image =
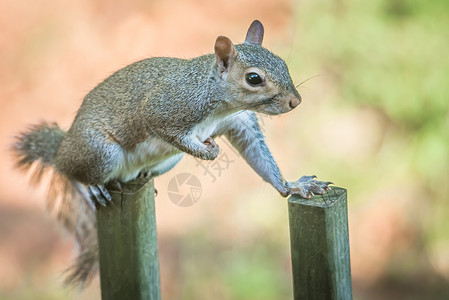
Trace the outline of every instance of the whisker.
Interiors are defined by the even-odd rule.
[[[297,85],[294,87],[296,88],[303,84],[304,83],[312,79],[323,75],[319,74],[308,78],[301,82]]]
[[[296,26],[293,26],[292,28],[293,30],[291,31],[290,42],[290,47],[288,56],[286,62],[289,62],[290,60],[291,53],[293,48],[294,38],[296,35]]]

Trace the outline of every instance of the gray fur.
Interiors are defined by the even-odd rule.
[[[183,153],[210,160],[217,157],[219,149],[212,139],[224,134],[253,169],[284,196],[293,193],[302,193],[301,184],[288,185],[283,178],[265,142],[253,111],[274,115],[290,111],[300,103],[300,97],[293,84],[284,61],[261,46],[256,42],[262,40],[260,26],[256,23],[258,32],[253,33],[250,42],[234,46],[228,38],[219,37],[215,46],[216,55],[210,54],[188,60],[162,57],[144,59],[119,70],[104,80],[86,96],[70,129],[65,133],[55,125],[42,124],[19,136],[14,150],[19,159],[19,165],[28,168],[35,162],[40,161],[38,179],[49,166],[53,167],[56,188],[52,189],[49,198],[62,198],[60,206],[66,208],[60,218],[69,230],[74,232],[80,248],[80,256],[69,280],[83,282],[91,278],[91,274],[97,267],[97,252],[94,205],[90,202],[89,193],[99,196],[106,193],[103,188],[108,182],[116,180],[123,182],[135,179],[141,173],[157,176],[171,169],[182,157]],[[245,81],[245,75],[250,72],[257,72],[263,80],[263,85],[253,86]]]

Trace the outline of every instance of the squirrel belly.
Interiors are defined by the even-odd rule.
[[[146,140],[138,144],[133,151],[129,151],[121,149],[120,157],[117,161],[117,165],[106,179],[106,182],[113,180],[117,180],[124,183],[136,179],[139,175],[144,173],[148,176],[153,177],[161,175],[173,168],[183,157],[184,153],[169,143],[155,136],[149,136]],[[226,122],[229,116],[225,116],[220,118],[208,118],[203,122],[194,127],[190,134],[194,138],[203,143],[207,140],[217,135],[225,130]]]
[[[123,183],[133,180],[138,177],[140,173],[147,173],[147,176],[157,176],[164,173],[169,170],[183,157],[183,153],[168,143],[157,137],[151,136],[146,140],[138,144],[133,151],[128,151],[122,148],[116,160],[116,163],[111,172],[105,179],[105,183],[113,180],[117,180]]]
[[[173,168],[182,158],[184,153],[174,146],[158,137],[150,135],[146,140],[136,145],[134,151],[128,151],[122,148],[116,165],[106,179],[106,182],[113,180],[118,180],[124,183],[132,180],[144,173],[148,176],[154,177],[162,174]],[[226,131],[228,122],[232,122],[233,117],[238,114],[242,113],[242,111],[237,112],[230,112],[213,114],[194,127],[189,134],[192,138],[197,140],[202,143],[215,137],[221,135]]]

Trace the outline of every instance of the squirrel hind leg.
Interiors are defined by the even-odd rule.
[[[112,200],[112,198],[110,194],[106,188],[102,185],[92,185],[88,186],[88,191],[90,198],[91,201],[95,204],[99,204],[103,206],[107,206]]]

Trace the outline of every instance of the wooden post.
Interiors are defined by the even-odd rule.
[[[295,196],[289,198],[289,213],[291,248],[294,299],[315,299],[319,300],[330,299],[352,299],[352,292],[347,212],[347,197],[346,190],[338,187],[333,188],[323,196],[315,196],[310,199],[305,199]]]
[[[136,180],[122,186],[123,192],[110,191],[113,201],[108,207],[100,207],[97,211],[97,220],[100,263],[101,294],[103,300],[119,299],[154,300],[160,300],[160,283],[157,236],[154,200],[154,189],[153,180],[148,182]]]

